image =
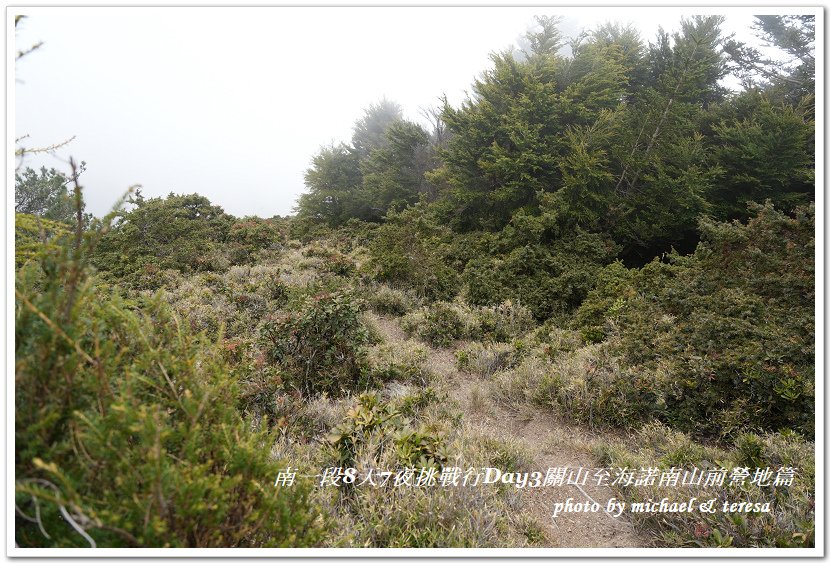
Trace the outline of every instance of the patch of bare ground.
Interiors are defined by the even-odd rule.
[[[555,414],[529,404],[513,409],[495,403],[488,398],[486,381],[478,376],[461,372],[457,368],[455,350],[429,348],[427,367],[438,376],[438,380],[461,411],[463,430],[471,436],[499,438],[519,446],[530,454],[532,460],[528,470],[546,472],[548,468],[564,467],[575,468],[592,468],[596,466],[589,451],[594,438],[589,431],[561,420]],[[583,486],[557,486],[521,489],[522,506],[544,532],[546,544],[551,547],[585,548],[590,547],[618,547],[622,548],[647,547],[649,543],[636,532],[626,514],[614,519],[603,510],[610,499],[616,496],[609,486],[597,486],[590,477]],[[575,502],[583,502],[591,498],[603,508],[597,513],[562,513],[554,520],[552,510],[555,502],[564,502],[570,497]],[[401,342],[408,339],[396,319],[373,315],[376,325],[388,342]]]

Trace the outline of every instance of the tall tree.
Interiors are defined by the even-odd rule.
[[[727,41],[724,47],[725,52],[729,55],[734,71],[743,81],[746,88],[759,87],[765,89],[781,100],[794,104],[808,96],[813,96],[815,89],[815,17],[811,15],[757,15],[754,28],[759,37],[769,46],[776,47],[784,57],[778,58],[766,56],[758,49],[734,40]]]
[[[419,125],[406,121],[399,121],[390,125],[385,132],[386,141],[384,146],[375,149],[361,164],[363,175],[363,190],[379,220],[391,209],[398,211],[418,201],[419,195],[428,191],[428,183],[424,176],[430,164],[429,151],[429,135]]]
[[[401,106],[384,98],[377,103],[371,104],[364,112],[363,117],[356,122],[353,131],[352,144],[360,159],[368,156],[372,150],[383,147],[387,141],[385,134],[388,127],[392,124],[403,119],[403,114]]]
[[[343,224],[350,217],[366,218],[366,207],[360,200],[358,192],[362,183],[362,175],[360,169],[360,161],[357,151],[351,147],[342,143],[325,147],[313,158],[311,166],[305,173],[305,184],[309,191],[300,197],[297,208],[299,215],[335,225]]]
[[[670,36],[660,29],[656,43],[651,44],[647,56],[650,75],[626,107],[626,124],[619,142],[612,147],[613,159],[621,165],[614,186],[615,201],[608,216],[608,227],[624,247],[623,254],[636,262],[643,262],[675,245],[693,246],[698,215],[708,211],[706,196],[720,171],[712,163],[708,148],[699,133],[701,120],[708,108],[723,98],[724,92],[717,82],[726,72],[721,46],[721,16],[696,16],[681,21],[681,30]]]
[[[727,172],[709,196],[715,207],[715,217],[724,220],[749,218],[747,202],[752,201],[761,203],[768,199],[778,208],[788,211],[815,199],[814,124],[811,101],[805,100],[796,106],[771,100],[768,93],[748,92],[742,96],[741,103],[750,107],[741,114],[724,118],[714,125],[711,139],[712,149],[720,167]]]
[[[516,209],[536,206],[536,192],[553,189],[559,183],[559,173],[556,163],[562,129],[559,98],[555,82],[546,78],[547,70],[541,71],[534,63],[519,61],[510,53],[492,54],[493,67],[474,83],[472,96],[457,109],[445,104],[443,117],[452,135],[441,155],[445,165],[435,178],[447,184],[443,205],[452,223],[458,229],[501,229]]]
[[[564,38],[559,27],[562,20],[561,16],[544,16],[533,16],[536,23],[533,29],[525,34],[525,39],[528,44],[528,48],[522,51],[527,59],[548,56],[555,56],[564,43]]]
[[[25,213],[64,223],[74,223],[76,213],[75,202],[68,189],[69,179],[62,173],[53,168],[48,170],[42,166],[39,172],[27,167],[23,172],[15,174],[15,211],[19,213]],[[78,173],[82,172],[85,166],[82,162]]]

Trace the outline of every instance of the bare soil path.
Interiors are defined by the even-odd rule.
[[[457,402],[461,411],[464,430],[470,434],[500,438],[521,446],[532,455],[532,471],[546,472],[548,468],[567,467],[574,469],[597,467],[585,445],[587,433],[583,430],[565,423],[541,409],[530,407],[520,413],[488,401],[482,409],[482,398],[486,393],[486,382],[477,376],[458,371],[454,350],[431,348],[425,345],[428,351],[428,366],[438,377],[452,399]],[[550,547],[647,547],[647,542],[636,533],[626,514],[614,519],[603,510],[610,499],[616,496],[613,490],[607,486],[600,486],[590,477],[580,490],[573,486],[558,486],[521,489],[521,495],[524,507],[541,528]],[[603,508],[597,513],[562,513],[554,520],[551,513],[555,502],[565,502],[569,497],[582,504],[588,496]],[[409,340],[395,319],[376,316],[375,321],[388,343]]]

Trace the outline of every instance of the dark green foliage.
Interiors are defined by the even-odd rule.
[[[257,217],[249,217],[231,224],[227,235],[228,249],[231,263],[236,264],[252,263],[261,251],[268,250],[279,250],[285,241],[285,235],[282,227],[273,220],[261,219]]]
[[[536,193],[558,185],[559,173],[556,160],[559,138],[563,130],[559,115],[559,95],[553,82],[545,79],[553,60],[540,73],[529,63],[518,62],[510,53],[492,56],[494,67],[473,85],[475,100],[468,100],[457,110],[446,104],[442,116],[452,134],[445,149],[441,153],[444,166],[432,176],[448,185],[445,195],[446,214],[454,227],[461,230],[480,229],[499,229],[507,223],[513,211],[523,207],[532,208],[536,202]]]
[[[633,291],[630,281],[635,272],[628,269],[620,262],[616,261],[602,269],[597,273],[595,286],[588,294],[586,298],[575,312],[570,324],[580,329],[583,339],[587,342],[598,342],[604,339],[608,332],[609,327],[606,326],[606,318],[614,314],[619,307],[624,303],[625,298],[633,297]]]
[[[709,211],[707,193],[721,171],[712,162],[699,131],[699,124],[704,109],[721,99],[723,92],[716,82],[726,73],[721,52],[720,16],[697,16],[681,22],[681,30],[670,37],[661,31],[655,44],[651,44],[646,56],[650,73],[642,88],[635,91],[622,119],[619,137],[609,150],[618,168],[605,227],[623,248],[622,256],[629,262],[641,264],[677,245],[688,246],[696,238],[694,232],[698,216]]]
[[[729,434],[742,427],[772,430],[791,427],[809,435],[813,434],[814,390],[814,222],[812,208],[800,208],[792,218],[768,205],[756,207],[748,224],[703,222],[704,241],[689,258],[676,257],[671,265],[652,264],[635,275],[632,289],[621,292],[622,303],[609,308],[609,316],[618,328],[621,338],[618,349],[627,364],[637,369],[660,370],[668,374],[665,418],[683,430]]]
[[[310,219],[333,226],[343,224],[350,218],[367,219],[369,211],[358,192],[362,182],[358,154],[354,149],[341,143],[340,145],[325,147],[312,159],[312,166],[305,173],[305,184],[309,191],[301,196],[297,208],[299,217]]]
[[[443,117],[453,135],[441,153],[444,165],[429,176],[445,187],[436,209],[456,230],[501,229],[516,215],[543,215],[553,212],[561,223],[611,235],[631,261],[645,261],[674,245],[693,246],[698,215],[709,211],[707,194],[720,173],[697,130],[703,107],[721,98],[717,81],[723,74],[718,17],[684,19],[681,31],[671,37],[664,33],[646,54],[635,32],[612,26],[602,27],[572,45],[573,55],[566,59],[549,50],[520,62],[509,54],[493,56],[494,67],[473,85],[474,97],[457,109],[445,106]]]
[[[597,273],[613,254],[614,247],[604,236],[588,233],[577,227],[572,233],[545,243],[539,235],[533,236],[533,242],[511,248],[502,254],[492,254],[473,259],[467,264],[463,277],[470,302],[477,305],[493,305],[508,300],[519,301],[529,309],[538,320],[553,317],[561,318],[578,306],[595,284]],[[536,229],[536,219],[528,217],[516,230],[511,237],[505,233],[503,239],[517,241],[524,235],[515,234],[521,229]]]
[[[710,196],[716,207],[717,216],[723,219],[746,218],[746,202],[751,201],[761,202],[769,198],[777,207],[788,210],[813,200],[815,196],[814,132],[815,126],[803,106],[774,105],[766,97],[755,94],[746,96],[752,105],[748,115],[725,120],[714,126],[713,145],[720,167],[727,171]]]
[[[363,190],[373,212],[372,218],[378,220],[390,210],[399,211],[417,202],[420,194],[428,191],[424,175],[429,165],[429,136],[419,125],[403,120],[390,124],[385,132],[386,143],[381,147],[373,150],[361,164],[364,185]]]
[[[341,293],[322,293],[305,299],[298,309],[277,315],[266,321],[261,330],[269,359],[284,370],[283,380],[287,386],[308,395],[324,393],[339,395],[364,387],[363,374],[364,345],[368,342],[368,333],[360,321],[358,303],[349,295]]]
[[[523,55],[503,52],[492,56],[492,67],[474,82],[470,97],[456,109],[445,103],[440,116],[446,129],[434,163],[418,127],[399,120],[400,111],[380,106],[370,108],[356,133],[362,149],[341,148],[349,153],[354,177],[342,182],[333,175],[329,187],[343,192],[325,203],[332,210],[347,200],[359,202],[336,216],[339,223],[349,216],[379,221],[389,209],[399,210],[427,192],[431,213],[457,232],[498,232],[519,218],[538,216],[544,223],[555,222],[562,231],[552,234],[556,239],[576,227],[611,238],[625,264],[639,266],[672,249],[689,253],[698,241],[697,222],[702,214],[721,219],[744,218],[745,202],[768,199],[784,210],[810,201],[813,181],[811,97],[783,98],[770,86],[760,99],[777,100],[748,106],[746,100],[758,92],[728,98],[719,81],[728,71],[726,54],[734,45],[721,36],[721,16],[696,16],[681,20],[680,30],[672,34],[661,31],[647,48],[634,30],[609,23],[570,41],[571,56],[559,54],[562,39],[557,18],[541,17],[528,35]],[[807,70],[814,50],[810,17],[759,16],[759,27],[768,39],[789,51]],[[496,241],[502,256],[515,249],[510,241]],[[533,307],[539,317],[553,314],[550,304]],[[492,297],[473,296],[479,302],[493,302]],[[455,269],[478,256],[468,256]],[[787,77],[797,81],[791,68]]]
[[[47,169],[43,166],[38,172],[28,167],[21,173],[15,173],[15,212],[34,215],[48,220],[72,224],[75,220],[76,210],[74,199],[70,193],[68,186],[71,180],[62,173],[54,169]],[[82,163],[78,174],[84,171],[84,163]]]
[[[369,249],[374,276],[380,281],[387,282],[415,291],[419,295],[432,300],[452,298],[458,291],[459,274],[447,262],[446,258],[449,252],[453,236],[450,230],[440,225],[425,210],[423,205],[417,205],[401,213],[390,213],[384,225],[377,229],[369,245]]]
[[[151,274],[163,269],[175,269],[185,273],[200,271],[221,271],[227,269],[229,262],[223,251],[222,245],[227,239],[234,218],[225,214],[221,207],[212,205],[206,197],[197,194],[185,195],[170,194],[167,198],[144,198],[139,194],[129,201],[134,207],[128,211],[120,212],[111,230],[103,237],[94,257],[94,264],[106,273],[107,277],[141,286],[144,274]]]
[[[282,466],[271,459],[270,446],[275,438],[267,431],[253,431],[237,412],[237,385],[216,344],[192,332],[157,298],[138,304],[121,300],[116,292],[96,283],[84,266],[96,233],[79,233],[70,243],[45,252],[17,273],[15,315],[16,384],[15,389],[15,471],[17,515],[15,541],[22,547],[86,547],[94,543],[102,547],[250,547],[315,545],[322,535],[304,485],[279,492],[271,483]],[[70,519],[85,532],[71,528]]]

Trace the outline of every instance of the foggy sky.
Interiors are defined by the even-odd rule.
[[[420,108],[435,107],[444,93],[454,106],[463,100],[475,77],[490,67],[489,54],[513,46],[533,22],[533,16],[563,14],[565,34],[609,20],[636,24],[644,40],[653,40],[659,24],[668,30],[677,29],[681,16],[714,11],[706,8],[467,8],[289,8],[30,8],[17,10],[30,16],[21,22],[16,33],[16,50],[43,40],[44,46],[17,62],[12,98],[15,138],[28,134],[24,147],[47,146],[75,136],[75,140],[52,156],[28,157],[22,165],[36,168],[43,165],[68,172],[68,157],[88,163],[82,178],[89,212],[104,215],[130,185],[141,184],[146,197],[198,192],[234,215],[290,215],[303,188],[303,174],[321,145],[350,140],[352,125],[366,107],[384,97],[401,104],[408,119],[419,120]],[[752,9],[730,10],[724,29],[745,40],[751,38]]]

